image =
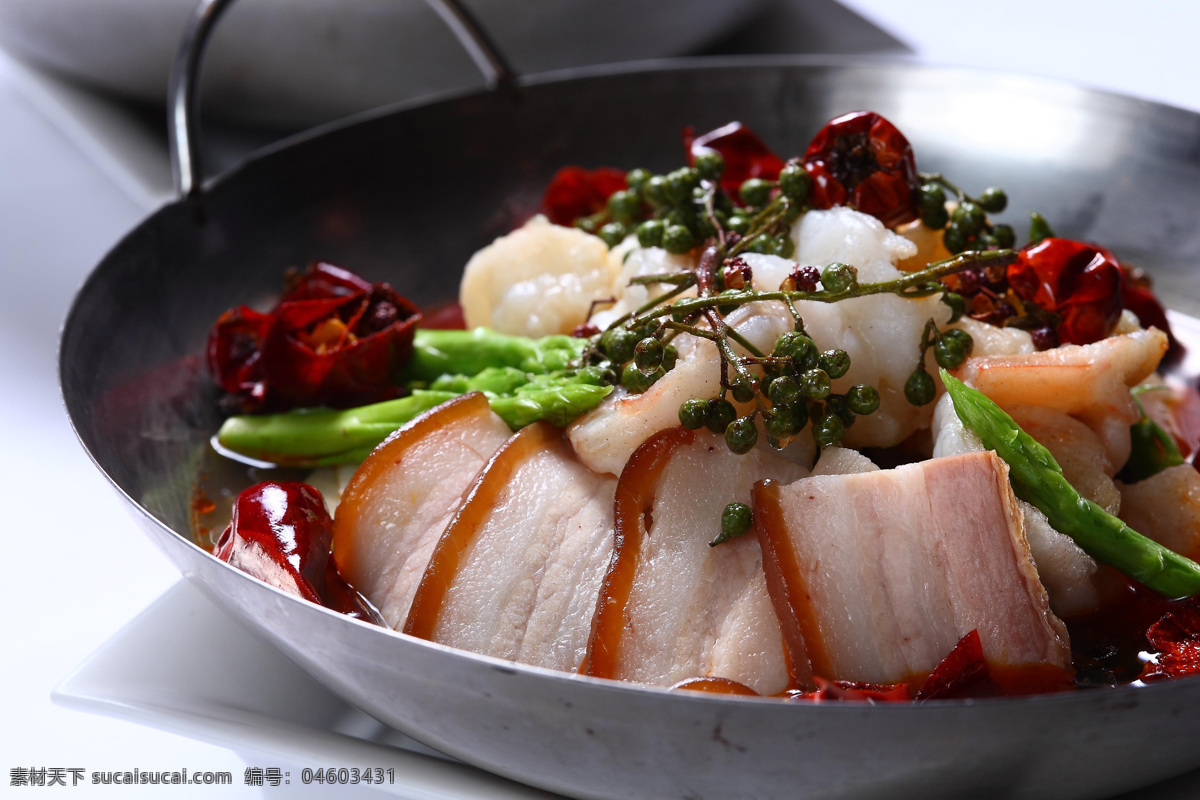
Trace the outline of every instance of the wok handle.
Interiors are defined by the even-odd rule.
[[[234,0],[200,0],[189,21],[173,63],[169,82],[168,137],[175,189],[179,198],[191,198],[202,191],[203,169],[199,138],[199,74],[208,39],[222,14]],[[490,37],[471,13],[457,0],[425,0],[451,30],[483,74],[489,89],[515,82],[516,75]]]

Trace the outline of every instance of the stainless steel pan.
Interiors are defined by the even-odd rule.
[[[213,559],[188,539],[190,494],[199,462],[219,419],[200,356],[210,324],[231,305],[270,302],[284,268],[322,257],[377,280],[387,279],[420,304],[452,297],[467,257],[534,207],[550,175],[562,164],[671,167],[681,162],[680,128],[708,129],[735,118],[749,124],[781,153],[797,152],[821,123],[840,112],[867,107],[887,115],[910,137],[923,169],[946,171],[967,187],[1006,186],[1012,210],[1039,210],[1065,235],[1100,240],[1124,257],[1151,269],[1168,303],[1186,312],[1199,310],[1200,116],[1147,102],[1030,78],[900,64],[786,58],[658,62],[524,77],[515,91],[462,94],[390,108],[284,142],[148,218],[113,249],[81,288],[65,325],[60,353],[63,395],[80,440],[154,542],[212,599],[352,704],[441,751],[517,780],[579,798],[1101,797],[1200,766],[1200,680],[1038,698],[930,703],[918,706],[810,705],[675,693],[554,673],[472,655],[358,623],[276,591]],[[119,576],[120,558],[105,566]],[[1022,227],[1019,212],[1004,217]]]

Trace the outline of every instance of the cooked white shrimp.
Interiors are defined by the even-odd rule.
[[[1121,465],[1112,463],[1104,443],[1094,431],[1082,422],[1059,411],[1038,406],[1018,405],[1008,411],[1022,429],[1049,450],[1062,469],[1064,477],[1085,498],[1098,504],[1111,514],[1117,514],[1120,508],[1121,496],[1112,478]]]
[[[1200,559],[1200,475],[1192,464],[1182,464],[1162,471],[1137,483],[1120,486],[1122,501],[1121,517],[1134,529],[1173,550],[1194,560]]]
[[[915,407],[904,398],[903,385],[919,360],[919,342],[925,323],[932,318],[940,324],[947,322],[950,310],[935,297],[914,300],[880,294],[831,304],[807,301],[796,304],[806,330],[821,349],[844,349],[852,359],[849,373],[833,382],[834,392],[843,392],[856,383],[867,383],[879,389],[882,404],[874,414],[860,417],[846,435],[847,446],[890,446],[899,443],[915,431],[930,424],[932,406]],[[593,470],[618,474],[628,456],[653,432],[678,424],[678,406],[692,397],[711,398],[720,394],[720,363],[714,344],[687,336],[676,338],[681,353],[675,368],[640,396],[618,390],[569,429],[569,436],[580,458]],[[887,230],[875,218],[847,209],[808,212],[796,226],[801,263],[825,265],[836,261],[856,265],[861,281],[885,280],[900,276],[892,261],[915,253],[913,244]],[[727,322],[762,351],[769,352],[780,334],[794,329],[794,318],[781,302],[747,304],[730,315]],[[798,262],[771,256],[745,254],[756,290],[775,290]],[[782,452],[811,464],[815,449],[810,436],[803,432]]]
[[[1015,355],[1037,352],[1030,332],[1014,327],[999,327],[964,316],[952,326],[961,329],[970,335],[973,341],[972,353],[973,357]]]
[[[611,259],[608,247],[597,237],[577,229],[554,225],[537,215],[523,226],[477,252],[467,263],[460,288],[460,301],[467,327],[489,327],[503,333],[536,337],[568,332],[586,321],[592,302],[613,296],[621,263]]]
[[[709,340],[688,336],[677,337],[679,357],[675,367],[642,394],[632,394],[619,387],[595,409],[574,422],[568,429],[568,437],[581,461],[593,471],[618,475],[633,451],[654,433],[679,424],[679,406],[690,398],[714,398],[720,394],[720,363],[715,344]],[[727,323],[758,348],[769,351],[780,334],[792,329],[792,318],[781,303],[754,303],[739,308],[726,318]],[[815,448],[810,436],[800,435],[782,454],[808,466],[812,464]],[[760,430],[760,441],[765,445],[765,437]]]
[[[1036,353],[968,358],[959,376],[1006,409],[1019,405],[1041,406],[1075,416],[1088,424],[1103,440],[1111,464],[1124,464],[1130,453],[1129,426],[1140,418],[1129,389],[1153,373],[1167,348],[1167,338],[1161,331],[1153,328],[1107,338],[1085,346],[1067,345]]]

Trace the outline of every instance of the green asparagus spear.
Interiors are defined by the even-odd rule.
[[[456,396],[458,392],[417,390],[407,397],[344,410],[303,409],[277,414],[229,417],[216,436],[221,446],[236,453],[281,465],[314,466],[360,461],[390,433],[420,414]]]
[[[570,336],[554,335],[535,339],[501,334],[486,328],[477,328],[472,330],[419,330],[415,333],[413,354],[401,377],[401,382],[407,384],[415,381],[430,382],[444,375],[475,375],[490,367],[511,367],[527,373],[542,374],[562,370],[583,352],[589,340]]]
[[[952,399],[956,413],[965,425],[978,435],[986,447],[994,450],[1010,466],[1010,479],[1016,495],[1041,510],[1055,529],[1069,536],[1089,555],[1118,569],[1159,593],[1169,597],[1186,597],[1200,592],[1200,565],[1165,548],[1133,530],[1129,526],[1094,503],[1080,496],[1063,475],[1060,467],[1050,452],[1022,430],[1008,414],[978,390],[968,387],[942,369],[941,377]]]
[[[585,382],[587,376],[564,374],[528,376],[520,372],[521,385],[514,385],[517,371],[504,368],[485,370],[476,376],[447,376],[434,384],[450,390],[416,390],[408,397],[345,410],[299,410],[273,415],[237,416],[227,419],[218,433],[218,443],[229,451],[272,463],[295,466],[316,466],[361,461],[387,436],[420,413],[465,392],[483,390],[493,410],[515,430],[542,419],[562,428],[593,407],[612,391],[612,387]]]
[[[540,382],[534,381],[517,389],[513,395],[488,396],[492,410],[515,430],[539,420],[545,420],[558,427],[564,427],[583,413],[594,408],[614,389],[610,386],[565,381],[560,380],[556,383],[552,381]]]

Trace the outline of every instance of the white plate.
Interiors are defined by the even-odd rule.
[[[125,719],[229,748],[241,754],[249,764],[284,769],[292,785],[300,785],[303,768],[336,767],[394,769],[395,783],[330,787],[330,797],[396,796],[418,800],[565,800],[559,796],[508,781],[440,754],[347,705],[258,638],[247,633],[185,581],[179,582],[102,646],[56,688],[52,700],[70,708]],[[1199,770],[1111,800],[1194,800],[1200,793]],[[287,797],[273,789],[263,790],[270,796]]]
[[[448,758],[391,729],[344,703],[258,638],[245,632],[186,581],[181,581],[105,643],[54,690],[52,700],[67,707],[117,717],[230,748],[242,755],[250,766],[281,767],[292,785],[302,785],[302,770],[328,767],[394,770],[394,783],[336,787],[336,797],[353,790],[355,796],[389,795],[422,800],[553,800],[559,796],[517,784]],[[238,773],[233,780],[240,785],[244,776]]]

